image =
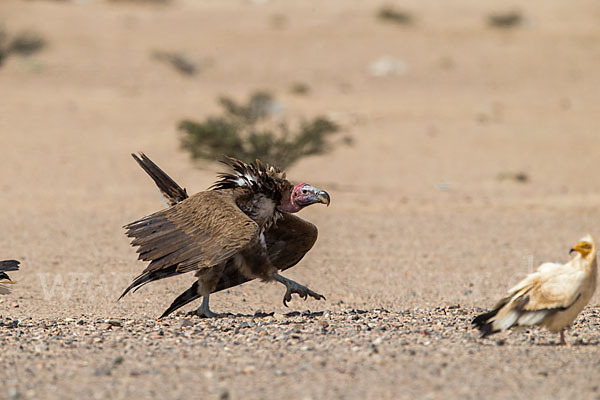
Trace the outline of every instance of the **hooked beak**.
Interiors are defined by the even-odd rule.
[[[17,282],[11,280],[9,276],[4,272],[0,272],[0,284],[13,284]]]
[[[328,207],[330,204],[330,198],[329,194],[325,191],[322,191],[322,190],[317,193],[317,199],[319,203],[326,204]]]
[[[570,254],[574,252],[580,253],[582,257],[587,258],[590,253],[594,250],[594,247],[592,243],[585,241],[581,241],[571,248],[570,252],[568,253]]]

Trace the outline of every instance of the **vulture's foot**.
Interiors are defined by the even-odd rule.
[[[298,294],[302,299],[306,300],[308,296],[312,297],[317,300],[325,299],[325,297],[296,282],[286,278],[278,274],[275,274],[274,277],[275,280],[285,285],[287,289],[283,299],[283,303],[287,308],[287,302],[292,300],[292,294]]]
[[[197,309],[193,311],[186,313],[186,316],[197,316],[203,318],[216,318],[221,316],[217,313],[212,312],[209,308],[209,295],[205,295],[203,299],[201,306]]]

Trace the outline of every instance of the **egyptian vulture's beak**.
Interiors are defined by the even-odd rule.
[[[588,257],[587,256],[592,250],[592,245],[589,243],[584,241],[579,243],[572,248],[570,249],[569,254],[572,254],[573,252],[577,252],[581,254],[583,258],[584,257]]]
[[[317,194],[317,199],[319,203],[326,204],[328,207],[330,204],[330,198],[329,194],[325,191],[320,190]]]
[[[17,282],[10,279],[1,279],[0,282],[0,284],[13,284],[17,283]]]

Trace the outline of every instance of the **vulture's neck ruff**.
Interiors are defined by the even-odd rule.
[[[287,180],[284,172],[277,168],[268,164],[264,164],[258,159],[255,164],[247,164],[234,158],[228,157],[222,162],[231,168],[232,172],[218,174],[219,180],[211,186],[210,190],[234,189],[237,193],[236,202],[243,211],[261,227],[261,232],[271,227],[282,215],[279,207],[289,199],[293,185]]]

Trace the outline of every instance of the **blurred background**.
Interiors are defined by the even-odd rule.
[[[186,276],[154,283],[116,303],[119,293],[143,268],[120,227],[163,207],[153,183],[129,156],[142,150],[191,194],[208,188],[222,168],[216,161],[223,153],[285,165],[290,180],[310,183],[331,193],[332,206],[307,208],[300,215],[319,226],[319,241],[300,264],[285,274],[327,296],[327,302],[291,302],[292,310],[345,312],[354,308],[372,310],[380,306],[400,313],[451,306],[458,311],[490,307],[507,288],[544,261],[567,261],[569,248],[586,232],[600,236],[600,134],[600,2],[593,0],[494,1],[474,0],[436,1],[132,0],[0,0],[0,259],[16,258],[23,261],[12,296],[0,299],[1,315],[23,321],[54,321],[58,318],[120,318],[153,321],[193,278]],[[314,398],[366,397],[378,390],[394,398],[398,376],[415,385],[414,371],[368,359],[371,373],[365,379],[341,378],[333,387],[330,375],[304,371],[304,379],[276,378],[297,386],[316,379]],[[284,313],[280,286],[253,282],[210,298],[213,311],[252,314],[257,310]],[[88,383],[92,374],[86,364],[77,363],[57,381],[67,385],[73,375]],[[14,387],[39,399],[26,371],[12,376]],[[455,364],[457,386],[480,367],[475,360],[467,369]],[[430,387],[432,379],[457,394],[435,370],[413,394]],[[597,357],[592,352],[582,370],[594,374]],[[542,387],[554,396],[556,386],[535,386],[537,375],[529,383],[530,394]],[[145,388],[160,394],[164,379],[153,379]],[[136,352],[141,365],[149,362],[143,342]],[[385,377],[387,384],[375,387],[370,379]],[[486,371],[504,371],[490,361]],[[521,382],[520,370],[506,382]],[[364,391],[347,392],[356,381]],[[208,375],[196,382],[211,388]],[[159,359],[151,359],[156,370],[164,367]],[[458,343],[453,350],[471,358]],[[489,393],[482,375],[480,393]],[[182,359],[167,361],[179,370]],[[461,329],[469,334],[467,314]],[[17,363],[30,353],[15,353]],[[355,367],[346,363],[341,372]]]
[[[338,296],[361,303],[434,302],[447,299],[471,303],[486,297],[466,274],[473,270],[491,278],[530,268],[541,258],[562,255],[572,242],[599,224],[600,180],[595,178],[600,157],[597,127],[600,114],[600,5],[593,1],[570,3],[559,1],[497,3],[493,1],[419,2],[346,1],[342,2],[134,0],[3,0],[0,5],[2,63],[0,67],[0,169],[0,222],[5,233],[0,244],[3,258],[19,258],[38,273],[58,270],[131,275],[140,269],[120,227],[161,207],[152,183],[129,157],[131,152],[144,151],[191,193],[208,188],[220,166],[211,160],[233,152],[286,166],[291,180],[307,181],[332,192],[332,207],[306,210],[304,216],[320,225],[320,243],[309,256],[304,275],[328,281]],[[449,274],[439,288],[429,282],[441,270]],[[24,281],[39,289],[39,279],[32,275]],[[483,288],[499,285],[484,278]]]

